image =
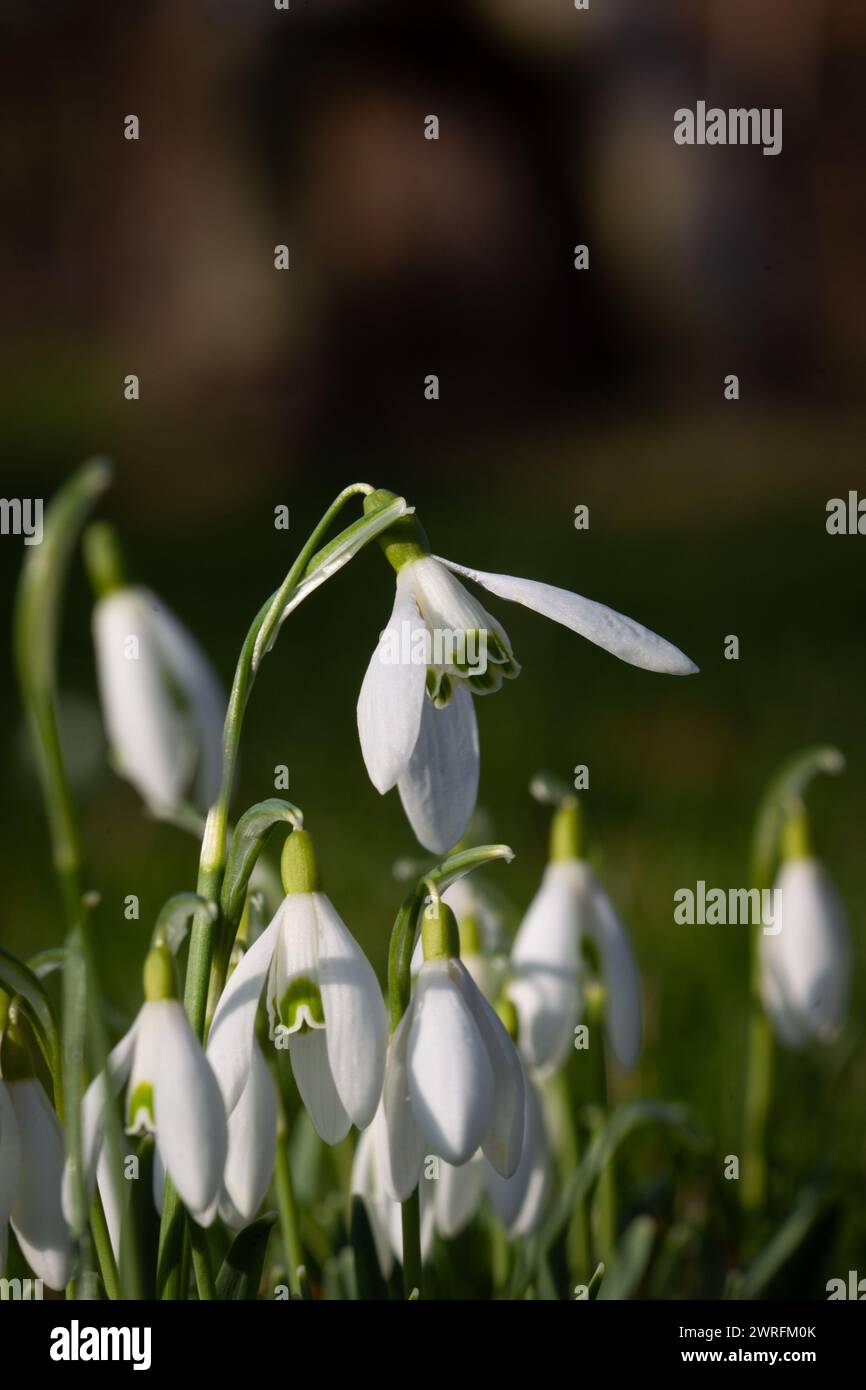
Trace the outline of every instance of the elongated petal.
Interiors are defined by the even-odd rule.
[[[388,1036],[387,1017],[380,987],[371,965],[326,895],[318,893],[313,895],[318,922],[318,981],[324,1009],[326,1043],[331,1072],[342,1105],[354,1123],[361,1129],[371,1123],[381,1096]]]
[[[141,595],[149,603],[151,628],[155,643],[166,668],[185,698],[194,733],[197,763],[196,792],[198,805],[207,809],[217,797],[221,778],[223,726],[226,712],[226,696],[206,653],[178,620],[151,592],[144,590]]]
[[[507,993],[517,1009],[519,1025],[518,1033],[519,1051],[528,1065],[541,1076],[553,1074],[563,1064],[574,1042],[574,1029],[581,1016],[581,994],[575,977],[543,968],[521,968],[508,985]]]
[[[344,1139],[351,1126],[351,1120],[341,1102],[330,1067],[325,1030],[317,1029],[304,1033],[293,1033],[288,1036],[289,1053],[294,1077],[300,1094],[317,1134],[326,1143],[333,1145]]]
[[[64,1161],[64,1140],[60,1123],[40,1083],[34,1079],[10,1083],[9,1090],[17,1121],[21,1155],[18,1186],[11,1216],[11,1223],[24,1255],[35,1274],[53,1289],[62,1289],[70,1278],[73,1265],[73,1252],[61,1204],[61,1189]]]
[[[398,576],[397,589],[392,614],[369,663],[358,700],[357,717],[360,742],[366,768],[373,784],[383,794],[393,787],[408,764],[417,741],[425,696],[426,666],[411,659],[415,631],[426,631],[410,588]]]
[[[458,962],[450,960],[427,961],[419,974],[407,1051],[409,1090],[416,1122],[431,1152],[456,1165],[467,1162],[489,1133],[494,1112],[495,1082],[493,1066],[475,1018],[464,997]]]
[[[578,973],[581,961],[580,932],[582,900],[589,900],[593,886],[587,877],[588,867],[582,861],[566,860],[549,863],[544,872],[541,885],[533,898],[518,930],[512,950],[512,961],[516,967],[542,967],[574,976]]]
[[[148,598],[143,592],[128,587],[99,600],[94,608],[93,626],[101,702],[109,740],[118,770],[135,786],[147,803],[159,811],[178,806],[194,767],[195,752],[187,724],[172,697],[164,663],[154,640]]]
[[[469,1162],[457,1167],[440,1160],[438,1177],[434,1179],[423,1179],[424,1183],[433,1189],[434,1196],[436,1228],[445,1239],[453,1239],[463,1231],[477,1211],[484,1194],[485,1166],[480,1156],[474,1156]]]
[[[17,1122],[10,1092],[6,1083],[0,1078],[0,1239],[5,1238],[5,1230],[14,1202],[18,1183],[21,1159],[21,1149]],[[0,1273],[5,1269],[5,1259],[0,1264]]]
[[[499,597],[525,606],[563,625],[630,664],[653,671],[679,675],[693,674],[698,670],[695,664],[677,648],[639,623],[601,604],[560,588],[532,580],[474,570],[447,560],[442,560],[450,569],[476,582]]]
[[[635,958],[628,935],[602,885],[596,881],[592,915],[588,920],[588,930],[593,937],[599,952],[605,989],[605,1029],[608,1045],[618,1066],[626,1072],[636,1067],[641,1052],[643,1027],[640,979]]]
[[[552,1168],[550,1146],[539,1096],[533,1084],[527,1078],[524,1140],[520,1163],[514,1176],[505,1180],[491,1166],[487,1167],[487,1188],[496,1211],[512,1238],[533,1235],[542,1218],[552,1182]]]
[[[160,1039],[154,1083],[154,1109],[157,1145],[168,1173],[188,1210],[202,1224],[206,1224],[219,1197],[227,1154],[227,1126],[225,1109],[220,1087],[180,1003],[174,999],[147,1003],[148,1016],[141,1025],[156,1030]]]
[[[389,1279],[394,1266],[394,1259],[389,1232],[389,1215],[388,1208],[391,1204],[384,1190],[378,1166],[377,1131],[382,1115],[381,1107],[373,1123],[360,1134],[354,1156],[350,1184],[351,1194],[360,1196],[364,1203],[373,1236],[380,1268],[384,1279]]]
[[[249,1077],[240,1098],[228,1121],[228,1151],[224,1182],[229,1199],[245,1224],[253,1220],[266,1194],[273,1172],[276,1152],[277,1110],[274,1083],[258,1045],[253,1048]]]
[[[524,1074],[518,1053],[501,1020],[478,988],[461,961],[452,961],[450,974],[457,982],[478,1029],[492,1069],[494,1088],[490,1125],[482,1141],[483,1154],[496,1170],[509,1178],[517,1169],[522,1149],[524,1130]]]
[[[414,1000],[392,1035],[388,1047],[383,1085],[382,1108],[384,1123],[376,1127],[380,1169],[385,1192],[396,1204],[406,1200],[418,1184],[422,1161],[424,1156],[423,1141],[415,1119],[410,1096],[407,1063],[407,1051],[413,1014]]]
[[[479,751],[477,725],[472,698],[464,688],[458,686],[446,708],[437,709],[428,699],[424,700],[419,736],[409,764],[399,779],[398,786],[402,804],[413,831],[421,844],[433,853],[443,854],[463,836],[474,809],[477,797],[479,774]]]
[[[783,864],[775,886],[780,895],[781,910],[770,931],[762,930],[760,940],[763,1001],[776,1033],[787,1046],[800,1048],[812,1037],[828,1043],[838,1034],[844,1020],[850,979],[850,940],[843,906],[827,871],[815,859],[796,859]]]
[[[271,923],[242,958],[230,978],[215,1012],[207,1044],[207,1056],[223,1094],[227,1113],[231,1113],[238,1101],[251,1065],[256,1012],[279,937],[282,912],[282,905]]]
[[[82,1167],[88,1196],[92,1197],[97,1174],[98,1161],[103,1142],[105,1107],[109,1098],[114,1099],[125,1085],[133,1063],[141,1014],[141,1010],[130,1028],[111,1051],[107,1060],[106,1072],[98,1074],[87,1088],[81,1105],[81,1145]],[[73,1206],[71,1173],[68,1162],[63,1172],[62,1203],[67,1220],[72,1220]]]

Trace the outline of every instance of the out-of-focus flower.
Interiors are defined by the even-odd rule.
[[[100,697],[112,758],[118,772],[133,784],[156,815],[174,812],[190,800],[205,810],[217,796],[221,772],[222,740],[226,703],[222,688],[204,652],[189,633],[149,590],[122,583],[116,545],[110,527],[90,527],[87,550],[91,575],[98,594],[94,607],[93,627]]]
[[[787,1047],[802,1048],[811,1038],[825,1043],[834,1040],[843,1025],[849,989],[851,948],[844,906],[825,867],[808,852],[808,847],[801,843],[797,852],[784,860],[774,886],[780,895],[781,929],[775,920],[771,929],[761,931],[759,943],[762,1001],[776,1035]]]
[[[582,940],[586,936],[596,947],[604,986],[606,1039],[615,1060],[623,1070],[631,1070],[639,1060],[642,1038],[642,1012],[639,975],[628,936],[605,890],[590,865],[579,856],[576,803],[567,803],[556,812],[551,832],[551,856],[540,887],[530,905],[516,937],[511,956],[512,977],[506,989],[519,1014],[519,1047],[527,1064],[544,1075],[561,1067],[574,1040],[574,1029],[581,1016],[584,975]]]

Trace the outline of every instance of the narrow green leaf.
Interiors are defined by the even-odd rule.
[[[598,1295],[598,1300],[625,1300],[630,1298],[640,1283],[647,1269],[657,1232],[657,1223],[651,1216],[644,1214],[635,1218],[622,1235],[610,1264],[606,1268]]]
[[[245,1228],[235,1237],[222,1265],[216,1280],[216,1295],[219,1300],[245,1301],[254,1300],[257,1296],[261,1281],[267,1247],[277,1219],[276,1214],[269,1212]]]
[[[826,1206],[827,1197],[822,1185],[814,1185],[805,1189],[800,1195],[794,1208],[742,1277],[731,1289],[729,1296],[737,1300],[748,1300],[758,1298],[767,1286],[803,1241]]]

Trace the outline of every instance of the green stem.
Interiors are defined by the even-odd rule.
[[[215,1301],[217,1296],[211,1268],[205,1230],[191,1219],[188,1223],[193,1267],[200,1301]]]
[[[119,1300],[122,1296],[118,1272],[110,1237],[108,1225],[100,1195],[98,1190],[94,1197],[91,1214],[91,1225],[96,1253],[103,1282],[109,1300]]]
[[[420,1213],[420,1199],[419,1190],[417,1186],[408,1199],[402,1203],[403,1276],[404,1292],[407,1299],[416,1291],[416,1297],[423,1297],[423,1272],[421,1252]]]
[[[301,1297],[304,1260],[300,1236],[299,1220],[292,1179],[288,1150],[288,1137],[284,1119],[281,1114],[278,1132],[275,1174],[275,1184],[285,1256],[288,1269],[290,1291]]]

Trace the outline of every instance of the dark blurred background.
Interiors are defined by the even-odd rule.
[[[286,14],[266,0],[81,4],[0,0],[0,304],[0,456],[3,496],[48,496],[85,456],[109,453],[118,473],[107,511],[120,526],[133,575],[157,590],[208,648],[227,685],[245,629],[336,490],[357,478],[398,490],[417,506],[438,552],[467,564],[550,580],[622,609],[677,643],[702,667],[686,682],[639,672],[535,617],[491,599],[524,665],[520,680],[480,705],[483,803],[519,858],[496,878],[522,911],[543,867],[546,816],[525,794],[533,771],[590,765],[589,812],[611,890],[632,929],[645,981],[650,1043],[636,1089],[691,1105],[721,1155],[737,1151],[748,961],[740,928],[675,927],[672,893],[685,885],[745,885],[750,825],[761,788],[780,759],[811,741],[836,742],[849,758],[845,777],[814,789],[815,836],[850,910],[855,949],[854,997],[844,1038],[821,1055],[781,1059],[773,1128],[774,1182],[791,1187],[825,1161],[846,1193],[828,1259],[805,1274],[807,1297],[866,1258],[861,1189],[866,1176],[862,839],[864,818],[864,538],[827,536],[826,501],[866,484],[862,440],[866,321],[863,89],[866,11],[858,0],[593,0],[587,13],[565,0],[467,0],[424,7],[364,0],[293,0]],[[395,795],[381,800],[367,781],[355,738],[354,704],[368,658],[390,605],[391,572],[370,552],[296,613],[262,671],[250,709],[236,809],[273,793],[273,766],[287,763],[336,903],[380,967],[401,890],[389,876],[393,859],[415,851]],[[180,832],[145,819],[133,792],[107,770],[94,695],[88,593],[79,567],[68,595],[62,666],[67,741],[101,913],[98,926],[106,987],[125,1010],[137,1004],[134,972],[163,897],[194,884],[197,846]],[[60,940],[62,927],[11,666],[3,660],[2,942],[23,955]],[[784,108],[784,151],[675,146],[673,111],[697,103]],[[5,625],[23,546],[12,536],[0,540]],[[141,922],[122,918],[125,894],[141,895]],[[723,660],[725,635],[740,636],[740,662]],[[127,373],[141,377],[140,401],[123,400]],[[291,270],[274,270],[275,244],[290,246]],[[739,374],[740,401],[722,398],[726,374]],[[291,508],[289,534],[272,526],[277,504]],[[123,139],[125,115],[140,117],[140,140]],[[589,245],[590,270],[573,268],[576,244]],[[590,530],[573,529],[578,503],[590,506]],[[423,138],[429,114],[440,118],[439,141]],[[429,373],[439,376],[440,399],[424,399]]]

